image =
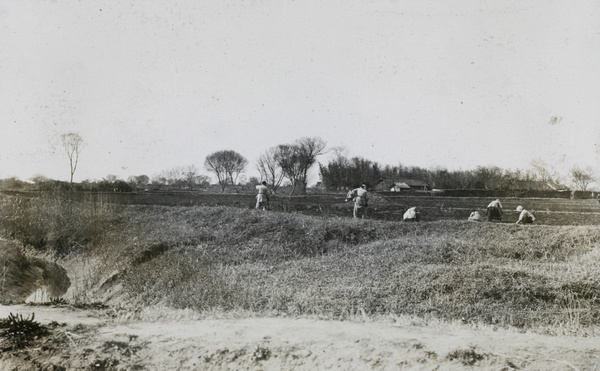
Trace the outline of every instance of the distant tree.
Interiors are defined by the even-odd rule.
[[[205,175],[201,175],[195,165],[190,165],[186,167],[178,166],[169,169],[163,170],[159,173],[153,176],[151,184],[155,188],[166,188],[193,189],[195,186],[200,185],[204,186],[210,183],[210,178]]]
[[[326,142],[322,139],[318,137],[304,137],[297,140],[294,144],[278,146],[276,157],[275,157],[285,176],[289,179],[292,184],[291,195],[296,193],[306,195],[306,187],[308,179],[308,172],[312,166],[316,163],[316,158],[325,153]]]
[[[578,166],[574,166],[570,171],[571,179],[578,189],[582,191],[586,191],[589,184],[595,181],[595,176],[594,178],[592,167],[587,167],[584,169],[579,168]]]
[[[130,176],[127,180],[127,181],[133,189],[143,189],[147,187],[147,186],[150,182],[150,178],[146,175],[140,175],[138,176]]]
[[[346,190],[352,187],[355,187],[363,183],[374,185],[378,183],[382,177],[382,170],[379,164],[360,157],[346,158],[343,154],[338,153],[336,158],[332,159],[326,166],[319,163],[322,187],[329,190]]]
[[[104,179],[105,181],[109,183],[113,183],[115,182],[119,179],[118,176],[117,176],[113,174],[108,174]]]
[[[40,184],[46,182],[50,181],[51,179],[43,175],[38,174],[30,178],[30,180],[37,184],[40,183]]]
[[[196,184],[202,187],[206,187],[210,185],[210,177],[206,175],[200,174],[201,175],[197,175],[195,179],[195,184]]]
[[[540,158],[536,158],[531,161],[531,165],[534,169],[537,174],[537,188],[542,189],[547,189],[552,188],[553,184],[557,184],[560,183],[561,178],[559,173],[555,169]]]
[[[116,175],[110,174],[97,183],[97,189],[102,192],[130,192],[134,190],[131,184],[120,179]]]
[[[189,165],[185,170],[183,174],[185,178],[185,182],[188,188],[190,189],[194,189],[194,185],[196,184],[196,178],[198,175],[198,170],[195,165]]]
[[[22,189],[25,183],[15,177],[12,177],[0,180],[0,189]]]
[[[268,183],[273,193],[276,193],[282,182],[285,176],[283,170],[279,164],[277,160],[278,147],[272,147],[259,156],[257,163],[257,168],[262,179]]]
[[[70,187],[73,188],[73,179],[78,163],[80,153],[84,144],[83,138],[79,134],[70,132],[72,133],[66,133],[61,135],[61,139],[63,147],[66,151],[69,159],[70,167]]]
[[[502,178],[502,169],[498,167],[492,167],[478,166],[474,172],[474,188],[479,189],[493,190],[498,188],[501,182]]]
[[[236,186],[237,179],[241,172],[243,172],[248,163],[248,161],[240,154],[232,150],[221,150],[208,155],[205,160],[204,166],[209,171],[214,172],[217,177],[218,182],[221,187],[221,192],[224,192],[227,185],[232,185],[237,192]]]
[[[260,179],[256,177],[250,177],[247,182],[246,185],[250,188],[252,189],[253,188],[259,184],[261,183]]]

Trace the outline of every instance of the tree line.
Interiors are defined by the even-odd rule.
[[[333,148],[328,151],[326,142],[318,137],[303,137],[293,142],[272,147],[263,152],[256,161],[256,169],[260,175],[260,179],[253,177],[247,180],[243,174],[249,163],[245,157],[233,150],[220,150],[205,156],[204,168],[215,175],[222,193],[230,186],[235,192],[244,183],[253,185],[265,180],[275,194],[282,185],[290,186],[290,194],[306,194],[309,172],[314,165],[318,164],[321,190],[330,191],[343,191],[366,182],[369,187],[375,186],[383,180],[400,182],[408,180],[419,181],[432,188],[445,189],[526,190],[554,190],[562,188],[561,182],[568,180],[579,190],[586,191],[589,185],[596,180],[592,169],[575,166],[571,169],[566,180],[541,159],[531,160],[532,170],[509,170],[494,166],[480,166],[470,170],[450,170],[440,167],[427,169],[415,166],[393,165],[383,165],[362,157],[349,157],[344,148]],[[61,134],[62,145],[68,156],[70,171],[69,189],[126,192],[139,189],[192,189],[210,186],[210,178],[200,173],[195,165],[176,167],[162,171],[151,178],[145,175],[131,176],[125,182],[114,175],[108,175],[100,181],[84,181],[75,185],[73,179],[84,143],[83,138],[76,133]],[[66,187],[42,176],[31,178],[38,185],[50,187]],[[317,158],[330,151],[335,155],[327,164],[317,162]],[[14,180],[8,184],[17,185]]]
[[[542,160],[534,158],[531,170],[513,170],[505,169],[495,166],[479,166],[471,170],[456,170],[452,171],[442,167],[429,169],[413,166],[405,166],[401,164],[395,166],[387,165],[383,166],[373,161],[360,157],[349,157],[338,150],[334,159],[325,165],[320,164],[320,177],[326,190],[345,190],[351,187],[355,187],[364,182],[372,186],[376,185],[383,179],[400,182],[407,180],[416,180],[438,189],[473,189],[496,190],[560,190],[568,188],[562,184],[565,179]],[[586,191],[588,187],[595,179],[592,168],[582,168],[575,166],[570,170],[569,175],[571,181],[578,190]]]

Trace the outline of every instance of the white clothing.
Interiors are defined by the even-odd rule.
[[[502,210],[502,206],[499,200],[494,200],[486,207],[489,208],[491,207],[498,208],[501,210]]]
[[[471,213],[468,219],[470,221],[482,221],[482,219],[481,214],[477,211],[475,211]]]
[[[412,219],[416,219],[417,217],[417,208],[415,207],[411,207],[404,213],[403,218],[405,220]]]
[[[530,218],[531,222],[535,221],[535,218],[532,213],[524,209],[520,213],[518,221],[516,222],[517,224],[522,223],[528,218]]]

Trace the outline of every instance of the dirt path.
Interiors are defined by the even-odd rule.
[[[496,370],[600,370],[600,337],[557,337],[503,330],[483,329],[477,330],[457,325],[422,326],[387,322],[345,322],[310,319],[260,318],[166,322],[117,322],[99,311],[79,310],[67,307],[16,306],[0,306],[0,318],[6,318],[10,312],[28,315],[34,312],[36,320],[45,325],[53,321],[67,324],[56,329],[52,339],[41,345],[12,356],[0,358],[0,369],[22,368],[34,363],[41,366],[60,365],[68,369],[209,370],[365,370],[369,369],[386,370],[410,369],[423,370],[491,369]]]

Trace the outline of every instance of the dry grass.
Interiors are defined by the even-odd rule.
[[[600,320],[600,231],[590,226],[520,226],[509,224],[439,221],[414,224],[334,217],[321,217],[278,212],[266,212],[226,207],[184,207],[126,206],[100,215],[98,225],[102,225],[102,234],[83,235],[81,248],[69,251],[62,261],[71,274],[73,300],[84,302],[107,300],[133,313],[123,317],[147,316],[141,308],[171,308],[194,313],[260,313],[342,319],[394,316],[414,316],[428,320],[460,321],[464,323],[535,329],[556,333],[595,334]]]
[[[0,201],[0,233],[7,237],[19,240],[39,250],[48,250],[57,255],[66,255],[73,250],[97,241],[104,237],[105,230],[119,221],[116,206],[108,204],[79,202],[72,200],[70,194],[57,192],[58,193],[47,193],[42,196],[29,198],[14,196],[3,196]]]

